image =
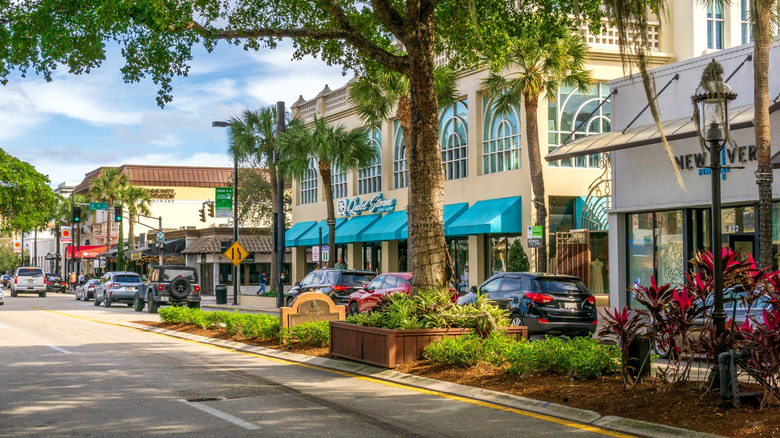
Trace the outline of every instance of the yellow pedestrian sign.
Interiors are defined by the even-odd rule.
[[[240,264],[242,260],[248,256],[248,252],[237,242],[235,242],[223,253],[236,267]]]

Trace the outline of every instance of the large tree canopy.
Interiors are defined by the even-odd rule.
[[[0,229],[4,232],[26,232],[43,226],[50,216],[58,199],[49,186],[50,181],[46,176],[39,173],[28,163],[20,160],[8,154],[0,148]]]

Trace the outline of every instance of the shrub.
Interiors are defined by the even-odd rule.
[[[427,359],[443,364],[467,367],[474,366],[483,360],[485,356],[484,351],[484,345],[482,340],[476,333],[470,333],[462,336],[454,337],[446,336],[428,345],[423,352],[423,356]]]
[[[507,260],[507,270],[510,272],[528,272],[530,268],[530,264],[527,255],[522,246],[522,239],[516,239],[509,248]]]
[[[159,310],[159,315],[162,321],[166,323],[190,323],[190,309],[186,307],[182,306],[172,306],[170,307],[165,307]]]
[[[570,341],[566,341],[559,338],[548,338],[542,341],[524,341],[511,343],[505,351],[507,362],[507,373],[520,376],[547,374],[561,374],[576,378],[582,378],[586,379],[617,372],[620,368],[620,352],[617,347],[609,345],[602,345],[598,341],[588,338],[580,338]]]
[[[296,340],[300,344],[304,346],[317,347],[323,347],[329,344],[329,321],[320,321],[318,322],[307,322],[282,330],[279,335],[280,340],[284,343],[290,343]]]

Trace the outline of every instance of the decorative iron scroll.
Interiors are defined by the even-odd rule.
[[[608,230],[608,223],[607,212],[611,207],[611,163],[609,154],[605,153],[599,159],[599,168],[603,168],[603,172],[590,184],[588,194],[584,202],[581,213],[581,227],[593,231],[604,231]]]

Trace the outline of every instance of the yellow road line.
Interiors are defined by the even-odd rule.
[[[241,351],[231,348],[191,340],[170,335],[91,318],[79,316],[33,306],[28,307],[67,317],[119,327],[123,327],[187,342],[201,346],[205,346],[229,352],[241,354],[288,365],[293,365],[356,379],[368,382],[448,399],[488,408],[512,413],[574,428],[617,438],[631,438],[635,436],[573,421],[505,406],[497,404],[426,389],[360,375],[348,372],[302,363],[277,358],[256,353]]]

